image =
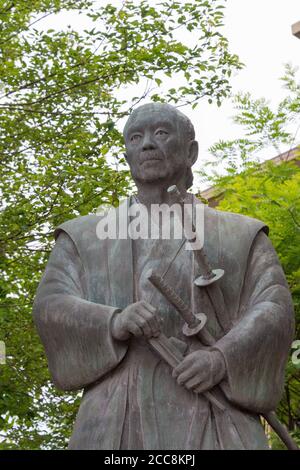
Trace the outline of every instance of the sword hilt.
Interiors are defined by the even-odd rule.
[[[202,274],[198,279],[199,281],[199,285],[203,286],[208,285],[220,278],[224,273],[220,276],[220,270],[213,270],[202,248],[200,249],[195,249],[194,254],[201,268]],[[185,202],[186,202],[184,198],[176,185],[171,185],[167,190],[167,192],[175,197],[178,203],[184,207]],[[185,214],[185,222],[187,222],[192,231],[193,235],[197,233],[192,219],[189,214]],[[183,226],[185,235],[188,241],[192,242],[193,241],[188,235],[185,228]]]
[[[147,274],[147,277],[152,284],[162,293],[171,304],[175,306],[189,327],[190,328],[195,328],[199,325],[200,321],[194,315],[189,308],[183,301],[169,285],[164,281],[162,277],[150,270]]]
[[[187,336],[192,336],[196,335],[205,345],[210,346],[214,344],[214,339],[207,329],[204,327],[207,318],[205,314],[202,313],[195,315],[193,313],[190,309],[184,302],[168,284],[164,281],[162,277],[156,274],[151,270],[150,270],[147,275],[148,280],[154,285],[177,310],[185,321],[185,324],[183,328],[183,333]]]

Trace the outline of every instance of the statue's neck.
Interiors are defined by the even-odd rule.
[[[159,183],[161,184],[155,184],[154,182],[148,183],[140,183],[136,182],[137,188],[138,190],[137,195],[138,201],[148,207],[152,204],[161,204],[165,203],[166,204],[171,205],[175,202],[173,198],[167,191],[168,187],[172,185],[169,182],[165,184]],[[186,194],[185,184],[178,182],[177,186],[184,198]]]

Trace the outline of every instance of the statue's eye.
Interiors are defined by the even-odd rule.
[[[141,139],[141,135],[139,134],[133,134],[130,139],[132,143],[133,142],[137,142]]]
[[[158,129],[155,133],[156,136],[161,136],[159,137],[163,136],[164,137],[168,135],[168,132],[162,129]]]

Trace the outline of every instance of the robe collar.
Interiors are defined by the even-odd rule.
[[[120,308],[124,308],[134,301],[134,288],[133,255],[132,239],[128,237],[123,239],[120,237],[114,240],[111,239],[107,240],[108,246],[107,254],[108,254],[109,277],[115,281],[110,283],[110,290],[111,304],[114,305],[118,304]],[[116,208],[116,214],[118,223],[118,227],[125,226],[128,228],[130,221],[129,207],[133,202],[133,198],[129,197],[120,204],[118,208]],[[163,259],[159,269],[159,274],[163,275],[166,272],[172,269],[172,264],[175,259],[173,255],[166,264]],[[178,247],[175,246],[174,251],[174,256],[178,251],[178,249],[182,241],[178,239]]]

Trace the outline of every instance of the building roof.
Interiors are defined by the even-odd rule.
[[[266,160],[266,162],[272,162],[277,165],[280,165],[281,163],[294,160],[298,156],[299,158],[299,146],[276,156],[271,159]],[[201,196],[209,202],[209,206],[213,207],[217,206],[222,196],[223,191],[216,193],[215,187],[212,186],[201,192]],[[300,167],[300,160],[295,163]],[[263,161],[262,165],[265,163]]]

